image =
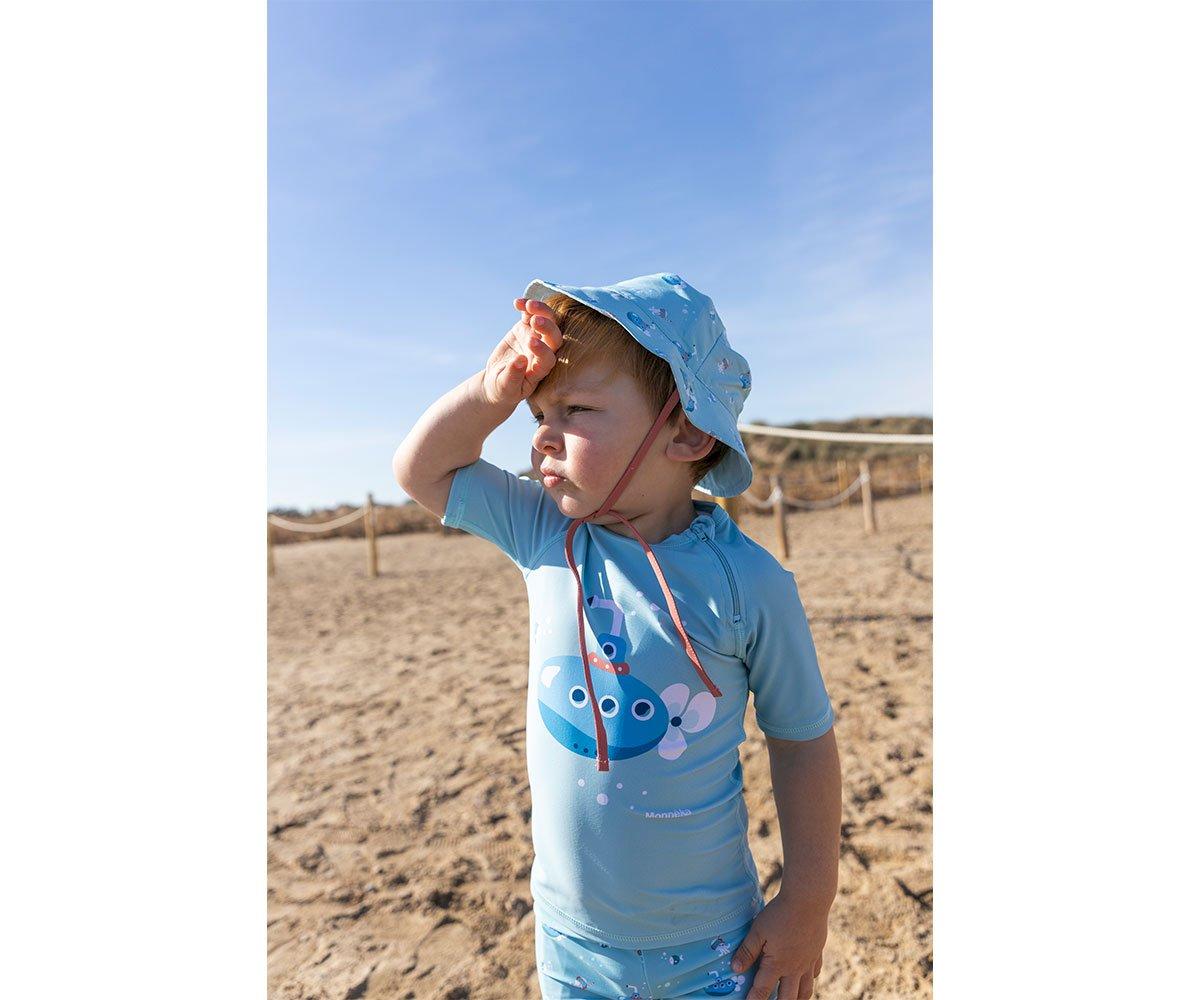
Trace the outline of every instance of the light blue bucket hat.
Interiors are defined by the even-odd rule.
[[[736,424],[751,387],[750,368],[744,357],[732,349],[711,298],[695,289],[675,273],[658,273],[624,280],[607,286],[572,286],[536,279],[530,282],[523,297],[544,301],[553,293],[562,293],[617,321],[642,347],[669,362],[684,410],[691,423],[730,447],[724,458],[697,483],[695,489],[715,496],[734,497],[747,490],[754,474]]]

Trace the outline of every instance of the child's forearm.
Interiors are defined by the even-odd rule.
[[[841,816],[841,783],[840,766],[834,733],[830,731],[812,741],[790,741],[767,738],[773,787],[784,854],[784,867],[781,890],[832,906],[837,890]]]
[[[483,374],[481,370],[441,397],[427,409],[398,448],[393,459],[393,470],[398,483],[407,491],[415,495],[414,487],[443,480],[456,470],[476,461],[481,456],[483,443],[490,434],[512,414],[514,406],[505,403],[495,404],[488,401],[482,389]]]

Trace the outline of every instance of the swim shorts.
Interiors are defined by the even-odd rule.
[[[749,994],[759,967],[758,961],[738,975],[731,971],[733,954],[751,927],[750,921],[731,933],[703,938],[689,943],[649,948],[618,948],[575,937],[537,919],[535,913],[535,947],[542,1000],[565,998],[610,998],[614,1000],[657,1000],[718,997],[744,998]],[[771,1000],[778,998],[777,988],[770,995]]]

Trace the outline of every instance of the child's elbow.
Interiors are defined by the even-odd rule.
[[[397,449],[392,458],[392,470],[394,478],[398,485],[407,492],[407,482],[410,476],[410,468],[407,454],[404,446],[402,443]]]

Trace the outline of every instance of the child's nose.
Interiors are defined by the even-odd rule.
[[[534,449],[542,453],[549,454],[558,450],[561,446],[558,436],[544,423],[536,427],[533,438]]]

